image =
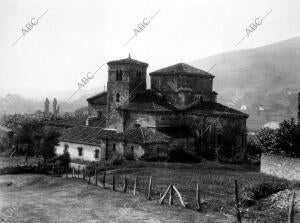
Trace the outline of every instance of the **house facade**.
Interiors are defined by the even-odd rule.
[[[249,115],[221,104],[217,102],[217,94],[213,89],[213,75],[207,72],[183,63],[176,64],[150,73],[151,83],[150,89],[146,89],[146,77],[148,64],[129,58],[108,62],[108,77],[107,90],[87,99],[89,111],[89,116],[84,126],[76,126],[66,130],[60,139],[60,144],[57,150],[61,153],[67,143],[72,158],[79,158],[93,160],[110,159],[115,154],[130,155],[137,159],[146,154],[159,155],[167,154],[169,150],[179,147],[200,156],[206,153],[215,153],[220,148],[226,148],[230,151],[234,148],[242,153],[246,148],[246,121]],[[83,155],[79,156],[80,148],[83,148]],[[98,149],[100,156],[95,156]]]

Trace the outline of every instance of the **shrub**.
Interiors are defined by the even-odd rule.
[[[69,166],[71,161],[70,156],[68,152],[64,152],[64,154],[63,154],[59,156],[58,156],[57,160],[59,161],[61,167],[63,167],[65,169],[69,170]]]
[[[162,162],[167,161],[167,156],[160,155],[148,154],[144,154],[141,158],[141,160],[152,162]]]
[[[167,157],[168,157],[167,160],[169,162],[174,162],[191,163],[196,163],[201,161],[200,158],[192,154],[185,151],[184,149],[180,148],[175,148],[177,149],[170,150]]]
[[[107,161],[107,165],[108,164],[116,166],[119,165],[123,163],[123,158],[121,154],[114,154],[111,159]]]
[[[127,160],[134,160],[134,155],[135,154],[128,152],[124,154],[124,158]]]
[[[272,179],[274,180],[267,180],[248,185],[243,188],[242,189],[240,194],[241,202],[242,206],[249,206],[253,205],[256,201],[269,196],[270,195],[286,189],[290,187],[288,181],[284,180]]]

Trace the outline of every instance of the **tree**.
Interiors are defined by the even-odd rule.
[[[44,113],[49,113],[49,105],[50,103],[48,98],[46,98],[44,104]]]
[[[56,115],[57,113],[57,102],[56,98],[54,98],[53,103],[53,114]]]
[[[35,150],[35,154],[37,155],[41,155],[43,158],[44,162],[54,157],[55,155],[55,145],[56,147],[59,143],[59,141],[58,139],[60,135],[60,134],[56,129],[52,128],[45,127],[40,130],[40,133],[36,133],[37,138]]]
[[[276,133],[276,142],[275,147],[283,153],[283,154],[288,155],[294,157],[300,157],[300,129],[297,125],[294,119],[289,119],[291,120],[284,120],[284,121],[280,123],[279,128]]]
[[[263,147],[263,151],[272,153],[273,152],[278,152],[276,146],[276,130],[274,129],[266,128],[262,128],[258,133],[256,137],[258,142],[258,145],[262,147]]]

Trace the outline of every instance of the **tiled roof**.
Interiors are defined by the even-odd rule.
[[[135,143],[139,144],[143,144],[162,143],[168,143],[168,142],[170,138],[169,136],[159,131],[152,128],[142,127],[138,127],[131,129],[121,133],[115,134],[114,139],[122,141]]]
[[[213,75],[207,72],[200,69],[196,68],[184,63],[180,63],[164,68],[160,69],[150,73],[150,76],[154,74],[174,74],[174,75],[178,74],[195,75],[205,77],[214,77]]]
[[[247,114],[242,112],[226,106],[219,103],[213,102],[209,102],[198,100],[189,105],[185,107],[180,109],[183,112],[189,112],[199,114],[206,114],[225,115],[233,115],[247,118],[250,116]]]
[[[59,138],[60,141],[72,142],[77,143],[93,145],[100,145],[101,141],[101,139],[110,139],[117,133],[113,130],[108,130],[101,128],[97,127],[81,126],[75,126],[77,127],[70,128],[63,131],[62,130],[62,134]]]
[[[167,102],[165,98],[159,93],[152,90],[146,90],[145,92],[136,94],[133,100],[128,104],[118,107],[119,110],[140,111],[149,112],[171,112],[177,109],[174,106]]]
[[[105,105],[107,104],[107,92],[102,92],[86,99],[89,103],[91,103]]]
[[[47,124],[51,126],[64,127],[70,127],[81,126],[85,126],[86,124],[86,117],[82,117],[84,118],[74,118],[58,120],[48,122]],[[89,123],[89,126],[94,127],[104,127],[106,123],[106,117],[104,116],[100,116],[102,117],[97,119],[95,118],[91,119]]]
[[[126,64],[130,63],[139,64],[146,66],[148,66],[148,64],[144,62],[139,61],[131,58],[129,54],[128,58],[118,60],[110,61],[107,63],[109,65],[115,63],[128,63]]]

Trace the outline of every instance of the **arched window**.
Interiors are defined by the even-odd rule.
[[[118,92],[116,95],[116,102],[120,102],[120,94]]]
[[[116,73],[116,81],[122,81],[122,70],[117,70]]]
[[[97,149],[95,151],[94,157],[95,159],[99,159],[99,155],[100,151],[101,150]]]

